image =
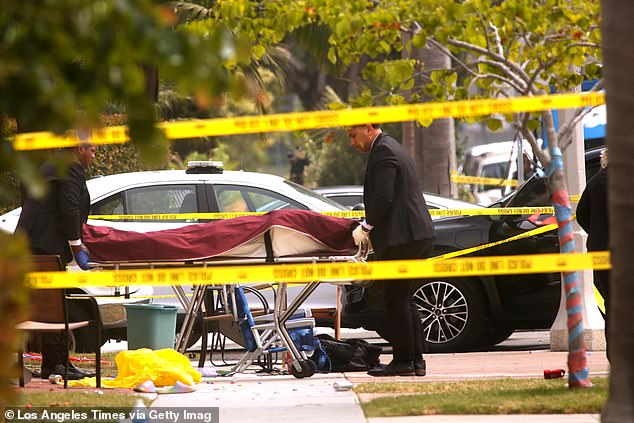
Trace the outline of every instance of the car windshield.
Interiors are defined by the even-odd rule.
[[[491,163],[483,166],[481,176],[486,178],[503,179],[507,179],[508,169],[508,162],[501,162],[499,163]],[[499,186],[495,185],[478,185],[477,190],[479,192],[499,188]]]
[[[349,210],[340,204],[317,193],[303,186],[288,180],[284,180],[284,182],[295,190],[305,195],[319,200],[333,206],[340,210]]]
[[[550,192],[547,179],[538,173],[530,178],[517,189],[512,191],[490,206],[488,207],[524,207],[547,206],[551,205]]]

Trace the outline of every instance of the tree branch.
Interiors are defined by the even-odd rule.
[[[524,113],[520,116],[516,115],[516,124],[518,128],[524,137],[530,144],[533,152],[537,157],[538,160],[542,165],[545,169],[550,163],[550,156],[538,145],[537,140],[533,132],[529,130],[527,124],[530,113]]]
[[[534,47],[533,43],[531,42],[529,37],[527,37],[527,33],[529,32],[526,28],[524,22],[523,22],[519,19],[516,17],[514,20],[516,24],[521,27],[522,32],[521,33],[521,38],[524,42],[524,43],[529,49],[533,49]]]
[[[453,37],[448,38],[448,43],[456,47],[475,52],[486,56],[507,67],[513,71],[507,70],[508,73],[511,73],[520,77],[526,82],[529,78],[526,73],[518,64],[508,60],[508,59],[493,52],[485,49],[476,45],[458,40]]]
[[[482,28],[482,30],[485,35],[486,45],[486,49],[490,51],[491,49],[490,41],[489,36],[489,32],[484,17],[480,14],[479,16],[480,20],[480,24]]]
[[[498,29],[493,23],[489,22],[489,25],[492,30],[494,35],[495,43],[497,49],[497,53],[499,56],[504,57],[504,51],[499,34],[499,30]]]
[[[576,108],[572,119],[564,125],[560,126],[559,133],[560,141],[562,150],[565,150],[572,142],[572,132],[575,126],[588,114],[596,107],[589,108],[588,106],[584,108]],[[597,92],[603,89],[604,81],[605,80],[601,79],[587,92]]]
[[[510,79],[514,81],[514,86],[518,86],[517,90],[520,92],[524,92],[528,88],[525,81],[517,75],[510,69],[506,66],[498,61],[485,59],[481,59],[476,61],[476,63],[481,63],[489,65],[497,68],[507,75]]]
[[[462,68],[477,79],[483,79],[488,78],[495,79],[507,84],[520,93],[525,91],[517,82],[503,76],[490,73],[485,74],[476,72],[468,65],[461,60],[446,47],[435,39],[430,37],[428,41],[445,54]],[[508,70],[504,73],[512,74],[511,70]],[[482,62],[483,63],[486,61],[477,61],[475,64]],[[518,82],[523,83],[520,78]]]

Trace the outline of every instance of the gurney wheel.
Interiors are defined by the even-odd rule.
[[[289,367],[289,373],[295,377],[299,379],[312,376],[316,371],[316,364],[311,360],[298,360],[302,370],[298,372],[292,364]]]

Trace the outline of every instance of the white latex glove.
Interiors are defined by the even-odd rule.
[[[368,242],[369,232],[364,229],[362,225],[358,225],[353,231],[352,234],[354,241],[355,245],[359,246],[358,245],[363,242]]]

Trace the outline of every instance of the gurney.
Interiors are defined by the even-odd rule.
[[[279,210],[260,216],[248,216],[160,231],[142,233],[118,230],[107,226],[84,225],[83,239],[91,254],[91,259],[102,267],[111,269],[175,267],[180,266],[216,266],[256,264],[273,264],[335,262],[364,262],[367,252],[354,246],[351,233],[357,223],[348,219],[331,217],[308,211],[292,210]],[[242,288],[234,285],[213,286],[223,300],[224,315],[233,318],[235,322],[247,323],[249,330],[242,329],[247,342],[247,354],[232,368],[234,372],[243,371],[259,355],[286,350],[291,355],[292,373],[297,377],[311,376],[315,371],[314,365],[310,364],[305,351],[292,340],[291,331],[296,328],[315,327],[314,319],[307,317],[296,318],[301,306],[323,281],[315,280],[304,285],[298,295],[286,305],[287,282],[275,280],[274,302],[272,310],[261,317],[253,317],[245,300]],[[176,341],[176,350],[184,353],[196,319],[205,308],[205,295],[210,286],[195,286],[190,300],[181,285],[173,285],[173,290],[186,311],[185,318]],[[328,283],[352,283],[351,279],[333,280],[328,279]]]

